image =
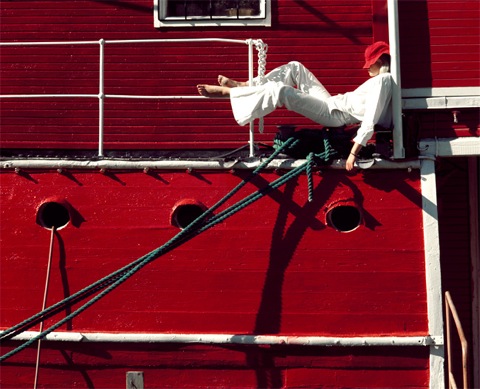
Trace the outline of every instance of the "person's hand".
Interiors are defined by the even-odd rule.
[[[346,169],[347,171],[351,171],[354,170],[355,166],[354,165],[356,160],[356,156],[354,154],[350,153],[348,159],[347,157],[346,165]]]
[[[354,143],[351,150],[346,162],[346,170],[350,172],[354,170],[355,166],[354,165],[356,160],[359,153],[362,148],[362,145],[358,143],[354,142]]]

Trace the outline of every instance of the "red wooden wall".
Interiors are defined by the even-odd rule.
[[[377,39],[387,40],[386,0],[359,0],[353,5],[332,0],[290,1],[284,0],[272,1],[272,28],[178,28],[155,29],[153,25],[153,2],[149,0],[130,2],[100,1],[3,1],[1,5],[2,28],[1,41],[55,41],[113,39],[186,38],[262,38],[270,47],[267,70],[291,60],[298,60],[310,67],[333,94],[350,91],[366,79],[366,73],[361,68],[364,47]],[[399,9],[402,81],[403,88],[434,87],[468,87],[480,85],[480,76],[478,70],[480,53],[479,6],[478,1],[425,0],[399,0]],[[107,98],[105,106],[105,135],[106,149],[168,149],[229,148],[244,145],[247,140],[247,129],[239,127],[232,118],[228,101],[111,100]],[[246,47],[227,44],[158,44],[106,46],[105,89],[106,94],[173,95],[196,95],[195,85],[200,82],[215,82],[217,74],[222,73],[241,79],[247,76]],[[55,148],[96,149],[98,138],[98,99],[55,99],[36,100],[12,99],[2,101],[1,146],[5,148]],[[98,94],[98,46],[3,48],[1,60],[2,94],[65,93]],[[435,121],[435,127],[422,132],[421,137],[478,136],[478,110],[474,110],[456,127],[450,120]],[[288,123],[311,126],[311,122],[281,109],[267,118],[265,133],[257,135],[257,141],[270,142],[277,125]]]
[[[315,179],[314,203],[307,203],[306,176],[257,202],[153,263],[76,319],[68,328],[77,331],[190,332],[314,334],[328,336],[425,335],[427,327],[420,184],[417,172],[376,171],[348,178],[343,171],[331,171]],[[162,245],[177,233],[178,229],[170,224],[170,215],[176,203],[184,199],[195,199],[210,207],[239,182],[240,177],[222,172],[199,172],[195,174],[160,172],[158,177],[138,172],[121,172],[104,175],[93,172],[72,172],[68,175],[41,172],[19,175],[10,171],[2,173],[1,234],[2,241],[1,326],[7,327],[36,312],[40,309],[50,232],[37,224],[38,207],[46,201],[57,199],[68,202],[73,221],[57,233],[55,269],[51,276],[50,301],[57,301]],[[331,204],[348,199],[355,201],[363,212],[364,224],[352,233],[341,233],[326,225],[325,211]],[[235,196],[237,200],[278,177],[275,173],[268,173]]]
[[[107,296],[68,323],[61,330],[93,332],[152,332],[303,335],[334,336],[426,336],[428,330],[419,171],[370,171],[347,177],[343,171],[329,170],[314,176],[314,202],[307,202],[307,177],[302,176],[147,266]],[[1,203],[2,278],[0,294],[0,326],[5,328],[39,311],[41,306],[50,237],[50,232],[36,223],[40,204],[54,199],[68,202],[73,221],[56,233],[48,305],[60,300],[161,245],[179,231],[169,223],[173,207],[181,198],[195,199],[210,207],[241,180],[237,175],[223,172],[199,172],[192,174],[158,171],[156,175],[123,171],[103,175],[97,172],[72,171],[68,174],[28,170],[20,174],[2,172]],[[184,345],[80,344],[43,342],[40,382],[51,387],[120,387],[126,370],[144,370],[149,387],[355,387],[428,387],[428,347],[281,347]],[[362,208],[364,223],[352,233],[340,233],[325,224],[325,208],[341,199],[352,199]],[[2,365],[1,387],[30,387],[33,379],[35,351],[31,348],[17,354]],[[278,176],[270,171],[249,185],[231,200],[230,204]],[[13,345],[8,343],[2,350],[2,354]],[[45,324],[47,329],[55,320],[50,319]]]
[[[398,0],[400,38],[401,80],[402,88],[451,88],[480,87],[480,3],[475,0],[459,1],[445,0]],[[413,133],[417,138],[446,138],[480,136],[480,112],[478,107],[471,107],[467,103],[467,108],[416,110],[404,111],[408,119],[403,132],[407,131],[411,138]],[[453,111],[458,111],[457,122],[454,122]],[[460,92],[449,92],[454,95]]]
[[[268,388],[378,388],[428,388],[428,347],[370,347],[356,348],[344,347],[338,348],[281,346],[267,347],[230,345],[220,346],[201,345],[109,344],[68,343],[62,346],[65,350],[60,350],[53,344],[47,349],[44,342],[42,358],[49,362],[41,365],[39,380],[39,387],[64,389],[72,387],[104,389],[125,388],[125,376],[127,371],[143,371],[145,388],[186,388],[190,389],[209,388],[225,389]],[[30,348],[21,356],[32,363],[10,363],[2,368],[0,379],[3,389],[31,388],[35,370],[34,364],[36,350]]]
[[[290,1],[284,0],[272,1],[272,28],[180,28],[154,29],[153,24],[153,1],[74,1],[54,0],[38,2],[33,1],[5,1],[1,3],[2,22],[1,41],[66,41],[75,40],[173,38],[204,38],[263,39],[269,46],[267,70],[291,60],[299,60],[312,69],[333,94],[352,90],[366,79],[367,73],[362,68],[364,47],[373,42],[374,18],[377,36],[386,30],[386,20],[372,16],[385,13],[385,1],[357,0],[354,5],[333,0]],[[172,149],[237,147],[247,142],[247,128],[240,128],[233,119],[228,101],[208,100],[204,101],[124,100],[106,99],[105,136],[106,148]],[[247,77],[247,47],[223,44],[150,44],[106,46],[105,93],[148,95],[196,95],[195,85],[200,82],[214,83],[219,72],[239,79]],[[98,128],[98,103],[96,98],[61,100],[56,98],[45,100],[2,100],[2,147],[21,148],[96,148]],[[65,93],[98,93],[98,45],[75,47],[2,47],[2,94]],[[257,137],[258,141],[271,141],[277,125],[282,123],[313,124],[301,117],[282,111],[266,119],[266,133]]]
[[[399,0],[399,18],[402,82],[402,88],[416,88],[465,87],[480,86],[479,60],[480,56],[480,3],[475,0],[458,1],[452,0]]]

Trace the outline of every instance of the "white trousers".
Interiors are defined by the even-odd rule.
[[[288,109],[308,118],[317,123],[326,126],[335,127],[358,122],[354,117],[338,110],[330,110],[327,102],[331,95],[316,77],[304,66],[298,62],[294,61],[277,68],[268,73],[261,84],[251,86],[230,88],[230,98],[233,114],[238,124],[243,126],[252,120],[265,116],[272,112],[278,107],[284,106]],[[260,83],[256,77],[253,84]]]

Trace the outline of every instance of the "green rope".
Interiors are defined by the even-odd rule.
[[[74,298],[84,297],[87,292],[95,292],[108,285],[110,285],[107,289],[66,317],[48,329],[44,331],[21,346],[0,358],[0,363],[38,340],[43,338],[85,310],[126,280],[132,275],[149,263],[155,259],[178,246],[194,236],[212,227],[260,198],[264,196],[272,190],[279,187],[284,184],[290,179],[302,173],[311,164],[310,160],[281,177],[267,186],[220,213],[211,219],[209,223],[197,230],[193,230],[197,225],[247,183],[247,179],[242,182],[233,190],[217,203],[164,245],[143,257],[93,284],[77,293],[17,325],[2,333],[3,339],[10,334],[22,327],[27,322],[33,318],[43,320],[45,313],[49,310],[53,309],[63,303]],[[249,176],[250,180],[255,175],[281,152],[283,148],[280,148],[274,153]],[[330,151],[326,146],[324,154],[321,158],[329,158]],[[295,144],[292,139],[290,142],[286,142],[285,147],[291,144]]]
[[[145,255],[137,260],[101,279],[72,295],[40,312],[10,328],[2,332],[0,336],[0,342],[11,338],[40,322],[58,313],[68,305],[71,305],[88,297],[116,281],[132,268],[144,260]],[[276,150],[263,162],[246,178],[224,197],[201,215],[189,225],[179,232],[176,237],[180,239],[184,236],[189,235],[196,226],[203,220],[204,220],[228,200],[244,186],[250,181],[275,158],[278,154],[282,152],[282,149]],[[299,142],[292,138],[285,143],[285,147],[289,147]]]
[[[294,132],[290,138],[284,138],[282,133],[280,131],[275,137],[273,146],[275,149],[282,148],[284,152],[294,158],[307,158],[312,152],[316,162],[323,164],[329,164],[335,156],[338,156],[338,152],[333,148],[329,139],[330,133],[325,130],[301,129]],[[285,142],[292,137],[300,141],[295,144],[287,147],[283,147]]]
[[[313,153],[309,153],[307,157],[307,167],[306,171],[308,183],[308,201],[311,202],[313,201],[313,179],[312,175],[313,161]]]
[[[39,340],[43,338],[75,317],[127,280],[131,276],[148,264],[157,258],[183,243],[186,239],[179,240],[177,235],[164,245],[141,258],[141,262],[134,266],[121,277],[103,291],[73,312],[58,322],[31,339],[27,341],[17,348],[0,357],[0,362],[2,362]],[[197,231],[196,234],[203,232],[224,220],[240,210],[284,184],[290,179],[302,173],[306,167],[306,163],[289,172],[266,187],[247,197],[243,200],[220,213]]]
[[[268,185],[207,220],[206,224],[197,229],[198,225],[236,193],[250,180],[274,159],[284,148],[279,148],[246,179],[212,207],[208,209],[200,216],[162,246],[102,279],[69,297],[9,329],[2,333],[2,340],[13,337],[21,328],[22,332],[26,325],[31,323],[35,320],[39,321],[44,320],[46,314],[52,314],[59,311],[59,307],[69,302],[87,297],[105,287],[106,289],[58,322],[8,353],[0,357],[0,362],[4,361],[39,340],[43,338],[75,317],[123,283],[130,277],[149,263],[199,234],[214,226],[284,184],[289,180],[299,175],[311,165],[311,160],[290,171]],[[320,157],[326,160],[330,157],[330,151],[325,148],[325,152]],[[296,144],[292,137],[289,141],[285,142],[285,147]]]

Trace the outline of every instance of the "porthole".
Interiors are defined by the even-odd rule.
[[[342,205],[337,205],[330,208],[327,212],[326,216],[328,225],[340,232],[344,232],[344,233],[353,231],[361,225],[362,221],[362,215],[359,208],[357,206],[348,204]]]
[[[176,227],[183,229],[185,228],[200,216],[204,213],[207,208],[201,203],[195,200],[182,200],[175,205],[172,211],[171,218],[171,224]]]
[[[60,229],[66,226],[70,221],[70,214],[68,208],[64,205],[58,202],[52,202],[43,203],[39,208],[37,214],[37,223],[43,227],[47,229],[52,229],[53,226],[56,229]]]

